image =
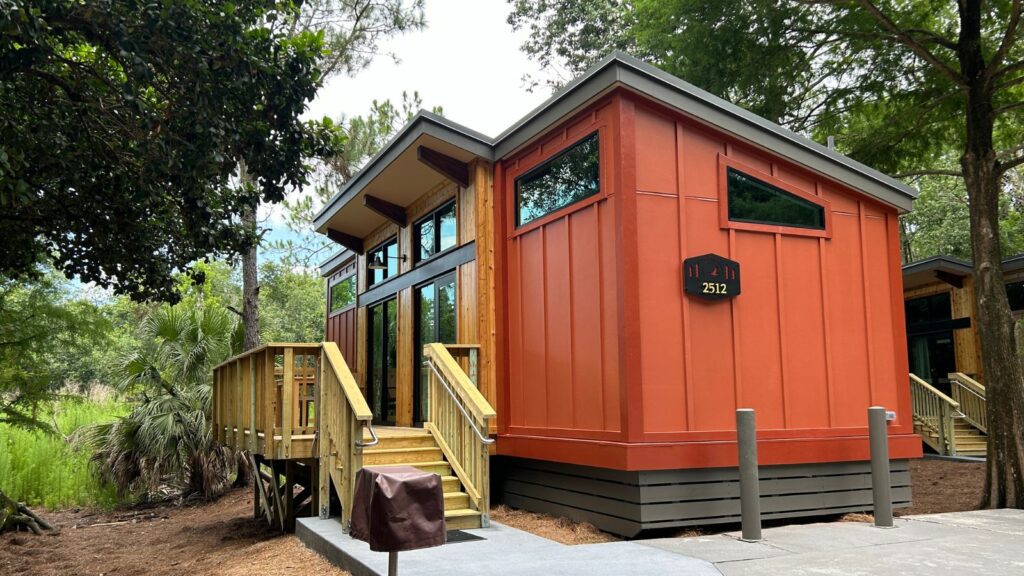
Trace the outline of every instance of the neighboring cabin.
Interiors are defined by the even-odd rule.
[[[910,502],[907,460],[922,454],[911,416],[897,216],[910,208],[915,192],[903,184],[628,56],[615,53],[494,139],[434,115],[421,112],[330,201],[316,220],[317,229],[347,248],[322,266],[328,285],[327,337],[338,344],[373,412],[374,427],[414,426],[432,417],[422,345],[440,341],[479,351],[464,365],[497,414],[492,478],[497,497],[512,506],[569,516],[626,536],[647,529],[738,520],[735,409],[756,409],[765,517],[805,516],[870,508],[866,408],[879,404],[896,413],[889,432],[896,505]]]

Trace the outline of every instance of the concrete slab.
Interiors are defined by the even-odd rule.
[[[709,562],[630,542],[568,546],[493,522],[489,528],[465,531],[483,538],[473,541],[452,543],[440,547],[399,553],[399,573],[421,576],[459,576],[541,574],[548,576],[598,576],[628,574],[661,574],[704,576],[720,576],[720,572]],[[310,548],[324,555],[329,561],[357,576],[370,576],[387,573],[387,554],[372,552],[366,543],[355,540],[344,534],[338,521],[307,518],[297,520],[296,535]]]
[[[401,553],[399,559],[400,573],[435,576],[527,574],[599,576],[625,574],[650,575],[677,574],[741,576],[769,574],[776,576],[874,576],[882,573],[915,576],[1003,576],[1024,575],[1024,510],[996,510],[899,518],[894,529],[879,529],[865,523],[827,523],[792,525],[765,529],[763,542],[741,542],[736,533],[673,539],[657,539],[574,546],[567,546],[493,522],[491,528],[465,531],[484,539],[450,544],[442,547]],[[368,545],[345,536],[336,520],[299,519],[296,533],[305,544],[356,576],[367,576],[387,573],[387,554],[370,552]]]
[[[746,542],[725,534],[684,538],[670,538],[643,540],[635,541],[640,544],[653,547],[682,555],[701,559],[714,563],[761,559],[791,554],[788,550],[780,548],[768,542]]]
[[[976,531],[971,537],[964,539],[950,537],[846,549],[793,554],[766,559],[719,563],[715,566],[726,576],[744,576],[770,574],[777,576],[876,576],[880,574],[898,574],[902,576],[961,576],[968,574],[975,576],[1007,576],[1024,574],[1024,558],[1020,554],[1022,542],[1017,537],[991,532]],[[829,538],[829,534],[820,534],[821,539]]]
[[[944,525],[998,532],[1018,536],[1024,536],[1024,510],[1010,509],[1000,509],[996,510],[983,510],[964,512],[924,515],[908,516],[903,518],[920,522],[926,522]]]

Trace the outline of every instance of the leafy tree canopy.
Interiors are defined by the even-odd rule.
[[[287,190],[307,181],[306,158],[330,153],[340,142],[330,123],[303,123],[299,118],[322,80],[317,64],[323,49],[322,33],[288,34],[273,24],[296,18],[297,4],[284,0],[143,3],[138,1],[0,0],[0,149],[0,223],[4,231],[0,275],[31,273],[38,262],[49,257],[63,273],[139,298],[176,299],[173,274],[210,255],[235,256],[254,242],[253,234],[238,225],[235,215],[260,201],[279,202]],[[251,177],[243,187],[235,179],[242,165]]]
[[[530,32],[522,49],[545,67],[558,72],[564,68],[570,76],[580,73],[613,48],[627,50],[678,76],[769,119],[822,141],[834,134],[839,149],[864,163],[891,173],[919,173],[924,170],[960,173],[952,151],[963,151],[966,135],[962,121],[966,95],[958,75],[956,38],[960,25],[956,3],[934,0],[886,5],[883,16],[891,25],[881,26],[872,2],[750,0],[738,3],[728,0],[582,0],[570,3],[545,0],[509,0],[512,9],[508,21],[514,28]],[[1024,79],[1024,43],[1015,41],[1016,28],[1007,35],[1013,9],[1012,0],[984,2],[980,25],[983,52],[1002,76],[995,84],[995,144],[1006,170],[1022,162],[1020,144],[1024,139]],[[928,59],[908,45],[918,45],[930,49]],[[567,78],[556,74],[555,84]]]

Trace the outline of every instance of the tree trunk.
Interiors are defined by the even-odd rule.
[[[1000,170],[993,143],[993,94],[990,81],[987,77],[981,43],[981,16],[980,1],[959,2],[961,25],[958,52],[962,73],[967,82],[966,115],[966,147],[961,164],[970,201],[970,220],[974,286],[987,401],[988,431],[988,463],[982,506],[1024,508],[1024,373],[1019,359],[1012,315],[1009,307],[1001,265],[999,221]]]
[[[242,318],[244,328],[243,349],[247,351],[260,345],[259,328],[259,313],[258,309],[259,301],[258,267],[257,251],[258,247],[255,243],[243,256],[242,265],[243,295]],[[255,235],[256,231],[256,207],[250,209],[246,209],[241,216],[242,223]]]

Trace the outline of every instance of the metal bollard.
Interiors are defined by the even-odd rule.
[[[886,412],[884,407],[873,406],[868,408],[868,412],[870,447],[874,523],[876,527],[885,527],[889,528],[894,527],[892,505]]]
[[[753,409],[737,409],[736,416],[740,487],[742,540],[747,541],[757,541],[762,540],[759,493],[759,476],[756,437],[755,414]]]

